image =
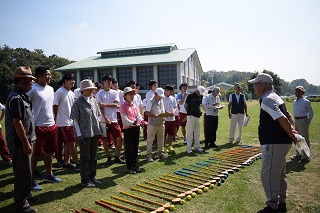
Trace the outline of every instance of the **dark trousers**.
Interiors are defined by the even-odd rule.
[[[86,144],[79,146],[80,148],[80,171],[81,181],[84,185],[85,184],[89,182],[93,179],[94,179],[96,175],[97,163],[97,157],[96,159],[97,151],[98,141],[100,137],[98,134],[97,136],[89,137],[85,137]]]
[[[205,138],[205,145],[214,144],[216,140],[216,132],[218,128],[218,116],[214,116],[206,115],[205,124],[205,133],[206,131]]]
[[[31,158],[32,154],[28,155],[28,156],[24,154],[23,147],[22,145],[14,146],[12,159],[13,161],[13,170],[15,178],[14,179],[14,200],[15,204],[18,209],[25,208],[29,206],[27,199],[29,197],[31,197],[32,178],[31,163]]]
[[[6,163],[10,161],[11,159],[9,151],[5,141],[2,133],[2,129],[0,127],[0,154],[2,158]]]
[[[133,127],[135,128],[124,129],[124,138],[126,149],[126,163],[127,169],[133,169],[131,168],[137,167],[137,157],[138,153],[139,137],[140,131],[139,127]]]

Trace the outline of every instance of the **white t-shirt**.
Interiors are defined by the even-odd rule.
[[[55,124],[52,106],[53,106],[54,96],[54,90],[51,86],[47,85],[44,87],[37,83],[32,86],[32,88],[28,93],[29,96],[33,106],[32,111],[34,116],[35,122],[35,126],[44,127],[49,127],[54,125]]]
[[[149,90],[146,95],[146,99],[145,97],[146,101],[147,103],[149,99],[150,101],[154,96],[154,92],[155,91]]]
[[[177,106],[177,104],[175,98],[171,96],[167,97],[163,97],[162,99],[164,104],[165,112],[173,112],[174,110]],[[175,117],[174,116],[170,116],[165,118],[166,121],[175,121]]]
[[[142,103],[141,96],[138,94],[137,94],[134,96],[133,103],[140,113],[140,105],[142,105]]]
[[[144,110],[145,110],[147,102],[146,99],[143,99],[142,102],[142,106]]]
[[[80,94],[81,96],[80,88],[76,88],[74,91],[74,93],[75,99],[79,98]]]
[[[72,126],[73,126],[73,121],[74,120],[70,119],[71,108],[74,102],[75,98],[74,99],[74,94],[71,90],[69,91],[64,88],[64,87],[60,87],[54,94],[54,98],[53,105],[57,105],[58,107],[57,112],[56,123],[57,127]]]
[[[119,107],[119,108],[116,109],[117,112],[120,112],[120,107],[121,104],[124,103],[123,92],[122,90],[115,90],[118,94],[119,98],[119,102],[117,104]]]
[[[97,103],[104,103],[109,104],[113,103],[120,102],[118,92],[112,89],[111,89],[108,91],[107,91],[103,89],[96,94],[96,99]],[[105,115],[110,121],[111,122],[117,122],[117,108],[113,107],[103,107]],[[105,121],[103,116],[99,116],[99,120],[102,122],[106,122]]]
[[[181,114],[182,113],[183,113],[187,114],[187,110],[186,112],[184,105],[187,98],[187,96],[184,100],[183,104],[179,104]],[[182,92],[178,94],[176,98],[176,99],[178,103],[182,100],[183,96],[183,93]],[[188,94],[189,93],[185,94],[188,95]]]

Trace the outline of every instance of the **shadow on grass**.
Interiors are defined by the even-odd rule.
[[[306,163],[294,161],[290,161],[286,163],[286,174],[292,173],[295,172],[300,172],[305,170],[306,169],[305,166]]]
[[[40,199],[36,204],[32,204],[32,206],[36,208],[36,205],[41,204],[49,203],[54,201],[64,199],[76,193],[77,193],[83,189],[84,188],[80,186],[82,185],[77,184],[77,185],[70,186],[66,188],[58,193],[55,191],[50,191],[36,195],[33,192],[34,197],[40,197]],[[15,210],[15,206],[13,202],[13,197],[14,195],[12,190],[11,192],[5,193],[0,193],[1,199],[5,198],[8,199],[12,198],[12,203],[0,209],[0,212],[5,212],[7,213],[12,212],[16,212]]]

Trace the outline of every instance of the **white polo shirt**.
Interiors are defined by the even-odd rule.
[[[165,112],[173,112],[174,110],[177,106],[177,104],[175,98],[171,96],[167,97],[162,97],[162,98],[164,105]],[[165,118],[166,121],[175,121],[175,117],[174,116],[170,116]]]
[[[53,105],[57,105],[58,107],[57,112],[56,123],[57,127],[72,126],[73,126],[73,120],[70,118],[71,108],[74,102],[74,94],[71,90],[69,91],[64,88],[65,87],[60,87],[54,94],[54,98]]]
[[[29,96],[33,106],[32,111],[34,116],[35,122],[35,126],[44,127],[49,127],[54,125],[55,124],[53,112],[52,107],[53,107],[54,95],[54,90],[51,86],[47,85],[44,87],[37,83],[32,86],[32,88],[28,93]]]
[[[103,89],[96,94],[96,99],[97,103],[102,103],[109,104],[113,103],[120,102],[118,92],[112,89],[111,89],[108,91],[107,91]],[[103,109],[106,117],[111,121],[109,122],[117,122],[117,108],[113,107],[104,107]],[[103,116],[100,116],[99,119],[101,122],[105,122],[105,121]]]

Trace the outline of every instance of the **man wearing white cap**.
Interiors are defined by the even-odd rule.
[[[287,185],[286,176],[286,156],[290,150],[293,141],[296,144],[297,140],[295,136],[294,123],[290,114],[287,110],[284,102],[273,90],[273,79],[269,74],[261,73],[254,79],[248,81],[253,85],[256,95],[261,98],[260,103],[261,104],[258,130],[260,145],[261,143],[262,161],[261,172],[260,176],[267,200],[267,206],[263,209],[258,212],[260,213],[271,212],[285,212],[287,211],[285,202],[286,198]]]
[[[194,138],[194,146],[195,150],[199,152],[203,152],[203,149],[200,148],[200,139],[199,141],[200,133],[200,118],[202,114],[200,107],[200,106],[202,102],[203,95],[205,94],[205,88],[202,86],[198,86],[195,92],[189,95],[188,96],[184,105],[185,108],[187,112],[187,153],[189,154],[193,153],[191,148],[193,140]]]
[[[157,135],[157,157],[161,158],[162,159],[166,159],[167,157],[164,153],[164,121],[163,117],[159,117],[160,114],[165,113],[164,104],[162,98],[164,95],[164,90],[161,88],[157,88],[154,93],[154,97],[149,100],[148,101],[146,106],[145,115],[148,116],[148,120],[147,143],[147,162],[153,162],[152,153],[152,145],[156,135]]]
[[[303,86],[297,86],[295,89],[296,100],[294,100],[293,105],[294,117],[295,123],[295,127],[299,134],[304,137],[310,149],[309,132],[309,126],[312,120],[313,116],[313,110],[310,101],[304,98],[303,97],[305,91]],[[297,151],[296,155],[292,156],[291,157],[292,160],[296,160],[298,161],[301,159],[302,162],[309,162],[310,159],[304,154],[302,157]]]

